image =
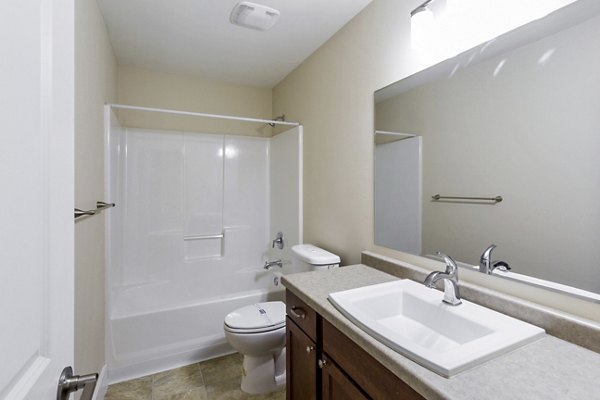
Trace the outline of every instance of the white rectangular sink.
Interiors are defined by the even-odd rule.
[[[445,377],[449,377],[538,339],[546,332],[540,328],[470,302],[464,300],[459,306],[452,306],[442,302],[443,293],[426,287],[422,284],[409,280],[398,280],[329,294],[329,299],[335,307],[355,324],[376,339],[416,362]]]

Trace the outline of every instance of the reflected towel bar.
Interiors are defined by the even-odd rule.
[[[86,216],[90,216],[95,215],[108,208],[115,207],[115,203],[106,203],[101,201],[97,201],[96,204],[97,208],[93,210],[89,210],[85,211],[77,208],[74,209],[74,217],[75,219]]]
[[[504,200],[502,196],[490,197],[475,197],[453,196],[442,196],[439,194],[437,194],[431,197],[433,201],[444,200],[457,200],[480,201],[491,201],[495,203],[498,203]]]
[[[216,234],[212,235],[195,235],[185,236],[183,237],[184,241],[193,240],[215,239],[220,239],[224,238],[224,234]]]

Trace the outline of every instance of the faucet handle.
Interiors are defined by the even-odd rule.
[[[480,258],[481,262],[489,262],[491,258],[491,254],[493,250],[497,247],[495,244],[492,244],[485,249]]]
[[[455,274],[458,270],[456,262],[449,256],[444,253],[437,251],[437,255],[443,258],[446,264],[446,271],[444,271],[448,274]]]
[[[275,248],[276,245],[279,250],[283,249],[284,245],[284,237],[282,232],[278,232],[276,235],[276,237],[272,242],[272,248]]]

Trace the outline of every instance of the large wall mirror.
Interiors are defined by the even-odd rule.
[[[477,265],[484,250],[491,244],[498,245],[491,257],[506,261],[515,273],[567,285],[600,294],[600,46],[600,8],[596,2],[580,1],[459,56],[377,91],[375,95],[375,243],[386,247],[427,256],[440,250],[469,265]],[[482,197],[477,200],[445,197]]]

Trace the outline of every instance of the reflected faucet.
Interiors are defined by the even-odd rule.
[[[479,272],[490,275],[492,274],[493,270],[497,268],[502,270],[507,271],[511,269],[507,262],[501,261],[491,261],[491,256],[492,252],[497,246],[494,244],[492,244],[483,252],[480,258],[479,267]]]
[[[495,244],[492,244],[483,252],[480,258],[479,267],[479,272],[487,274],[491,274],[492,271],[491,266],[491,254],[493,250],[497,247]]]
[[[430,288],[435,288],[436,284],[439,280],[443,280],[444,284],[444,295],[443,302],[451,305],[456,306],[462,303],[458,285],[458,267],[453,259],[445,254],[438,251],[436,254],[444,258],[446,264],[446,268],[445,272],[435,271],[429,274],[424,281],[424,285]]]

